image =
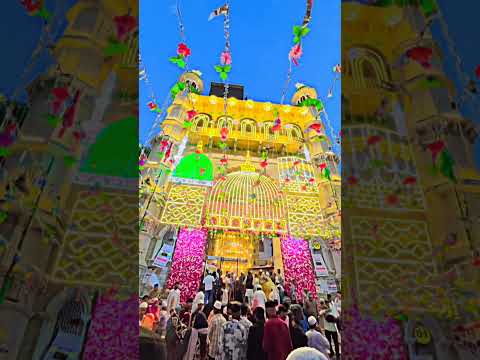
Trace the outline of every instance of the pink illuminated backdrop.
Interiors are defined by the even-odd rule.
[[[107,360],[134,360],[139,359],[139,347],[138,336],[139,332],[138,321],[138,297],[137,293],[127,300],[119,300],[115,299],[115,291],[112,291],[99,297],[95,305],[87,338],[84,350],[83,359],[90,360],[102,359]]]
[[[207,229],[191,229],[185,228],[180,231],[176,245],[170,273],[167,283],[167,288],[171,290],[176,282],[180,284],[181,297],[181,302],[185,302],[189,298],[194,298],[199,286],[202,275],[207,238]]]
[[[381,360],[407,360],[408,356],[403,334],[403,330],[400,322],[392,318],[387,316],[382,320],[376,320],[362,315],[356,305],[353,308],[346,311],[342,315],[344,332],[342,330],[342,359],[351,360],[376,359]]]
[[[298,299],[303,299],[304,288],[316,298],[317,296],[315,281],[315,276],[308,242],[302,239],[298,239],[291,237],[283,237],[281,240],[281,248],[283,260],[285,277],[286,289],[290,290],[290,285],[294,279],[296,283],[296,291]]]

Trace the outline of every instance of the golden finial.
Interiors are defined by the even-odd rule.
[[[202,153],[203,151],[203,141],[199,141],[197,144],[197,151],[198,153]]]
[[[242,172],[256,172],[256,171],[255,167],[251,164],[250,159],[250,152],[248,149],[246,155],[245,163],[240,166]]]

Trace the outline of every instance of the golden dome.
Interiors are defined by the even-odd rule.
[[[248,169],[250,171],[240,171],[229,174],[222,180],[217,181],[211,190],[207,207],[207,221],[209,225],[228,228],[250,229],[255,230],[283,230],[286,217],[284,202],[277,186],[271,178]]]

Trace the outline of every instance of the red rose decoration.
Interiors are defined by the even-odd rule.
[[[198,113],[194,110],[191,110],[187,112],[187,115],[188,121],[192,120],[197,114]]]
[[[182,43],[181,42],[178,46],[177,50],[177,54],[182,56],[186,58],[186,57],[190,56],[191,52],[191,51],[186,44]]]

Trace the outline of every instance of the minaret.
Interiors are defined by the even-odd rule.
[[[172,105],[168,108],[166,116],[162,124],[163,133],[168,136],[177,144],[181,142],[186,132],[183,125],[187,115],[187,111],[192,110],[192,105],[191,101],[194,101],[194,92],[203,93],[204,85],[198,71],[193,70],[182,74],[178,81],[190,87],[190,95],[186,97],[186,91],[179,92],[173,100]]]
[[[305,152],[313,163],[317,165],[325,162],[332,174],[338,175],[338,169],[339,159],[332,150],[331,145],[331,139],[328,138],[325,133],[325,126],[320,117],[320,113],[312,107],[308,109],[316,119],[312,122],[306,123],[303,130],[304,132],[306,142],[305,147],[306,151]],[[297,90],[294,94],[291,101],[293,105],[298,105],[308,99],[317,99],[317,93],[315,89],[309,86],[302,84],[297,84]],[[316,127],[319,123],[320,127]]]

